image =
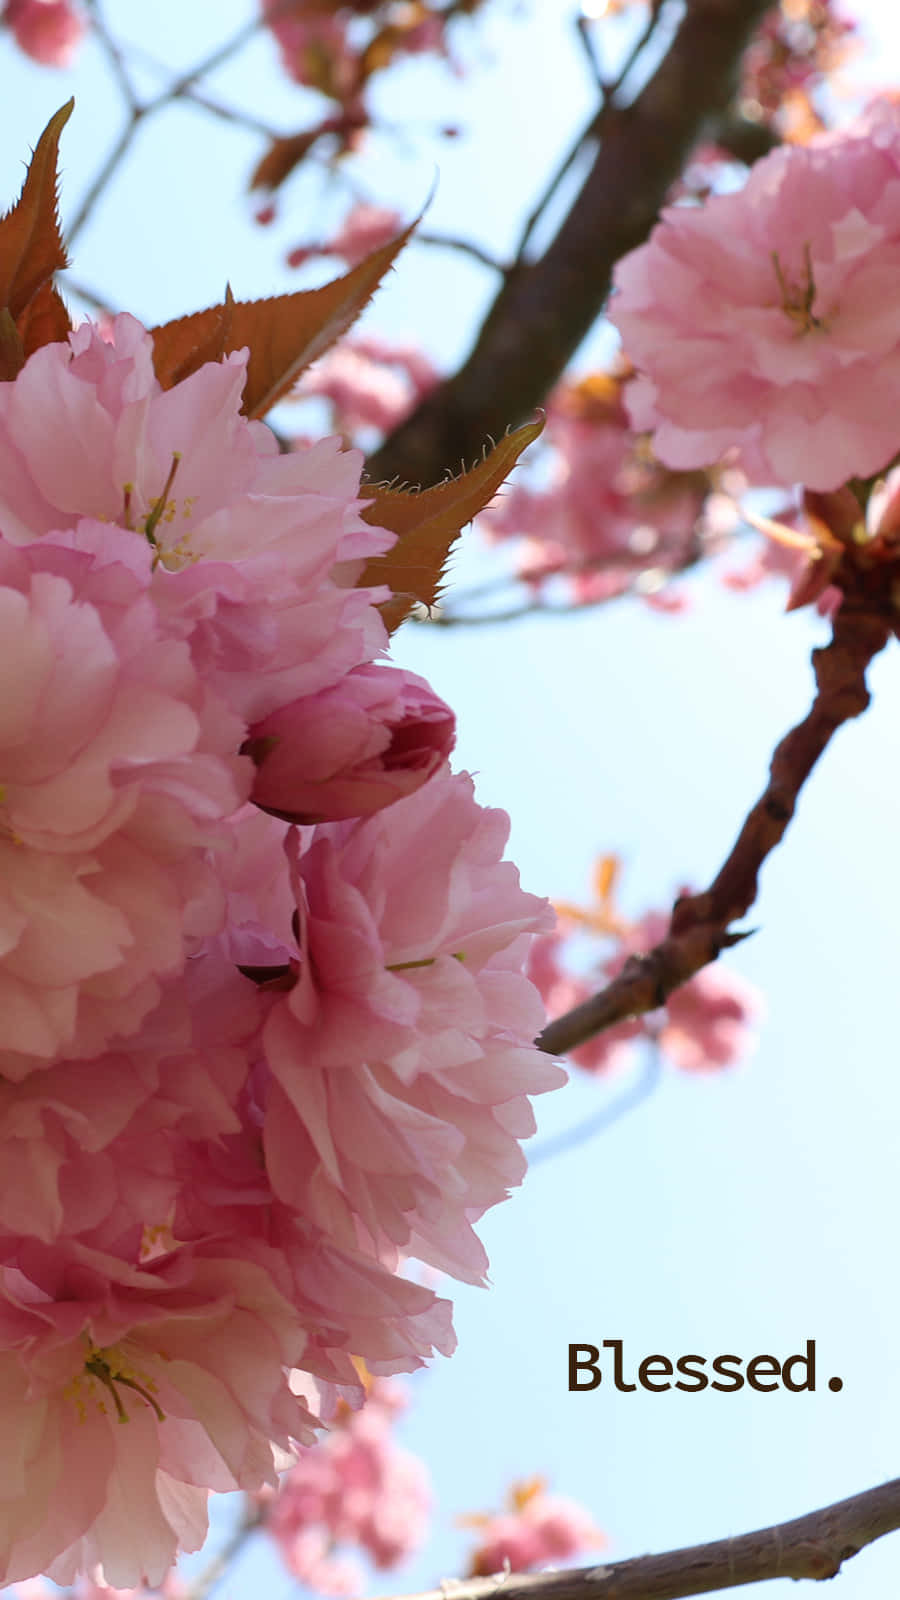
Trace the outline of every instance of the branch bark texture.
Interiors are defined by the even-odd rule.
[[[836,1577],[843,1563],[878,1538],[900,1528],[900,1478],[788,1522],[736,1537],[675,1551],[575,1570],[522,1576],[514,1575],[451,1583],[405,1600],[677,1600],[779,1578],[821,1580]]]
[[[874,656],[886,645],[894,630],[888,598],[884,607],[873,605],[871,593],[847,594],[835,618],[832,640],[812,655],[817,691],[808,716],[785,736],[773,753],[767,786],[745,820],[735,844],[711,885],[704,893],[683,898],[675,905],[666,939],[645,955],[631,957],[617,977],[595,996],[547,1025],[536,1043],[549,1054],[564,1054],[617,1022],[662,1007],[671,992],[745,935],[730,931],[730,924],[746,915],[755,900],[761,866],[783,836],[794,813],[800,791],[838,727],[862,713],[870,702],[864,674]]]
[[[426,486],[480,457],[487,438],[499,438],[509,427],[527,419],[543,401],[603,309],[616,260],[646,239],[669,190],[707,126],[724,115],[733,97],[741,54],[772,0],[688,0],[685,16],[662,63],[634,101],[624,109],[611,103],[599,118],[603,138],[580,193],[544,256],[510,271],[479,332],[473,349],[459,372],[437,387],[369,459],[368,473],[373,482],[396,478]]]

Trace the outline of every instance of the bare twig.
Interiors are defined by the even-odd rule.
[[[129,119],[89,187],[67,232],[67,242],[71,244],[87,223],[98,200],[130,149],[141,121],[181,96],[187,96],[196,82],[224,63],[282,10],[287,11],[295,0],[288,0],[266,18],[259,14],[239,29],[228,39],[186,72],[178,76],[151,100],[142,103],[138,100],[124,66],[124,49],[111,35],[99,15],[97,0],[93,0],[93,13],[99,41],[109,60],[114,75],[129,108]],[[215,110],[211,103],[206,109]]]
[[[111,316],[115,315],[117,308],[104,296],[90,287],[73,279],[66,273],[65,280],[59,284],[67,296],[72,295],[101,314]]]
[[[637,63],[652,38],[665,6],[666,0],[650,0],[645,23],[615,77],[603,85],[606,105],[611,105],[619,91]]]
[[[248,130],[273,142],[282,136],[280,131],[264,120],[242,109],[225,103],[192,85],[188,85],[183,89],[181,97],[186,103],[197,106],[218,119]]]
[[[602,82],[599,77],[599,65],[591,49],[582,17],[578,19],[579,36],[582,44],[587,50],[597,82],[601,102],[580,131],[531,210],[526,217],[515,252],[514,265],[521,265],[535,229],[578,157],[591,143],[599,140],[605,119],[608,115],[620,87],[632,69],[654,33],[664,0],[652,0],[645,23],[615,78],[608,82]]]
[[[433,234],[417,230],[413,237],[413,242],[420,245],[442,248],[466,255],[492,270],[505,275],[510,269],[509,265],[499,261],[486,250],[471,241],[458,237],[441,234]]]
[[[900,1528],[900,1478],[782,1524],[739,1536],[662,1554],[574,1570],[528,1575],[495,1576],[457,1582],[403,1600],[527,1600],[677,1600],[780,1578],[822,1580],[836,1576],[844,1563],[876,1540]]]
[[[98,0],[86,0],[86,4],[91,20],[91,27],[94,36],[107,57],[114,77],[131,112],[136,112],[140,104],[136,91],[127,70],[123,51],[109,31]]]
[[[85,226],[98,200],[130,149],[140,121],[147,108],[135,107],[129,119],[89,187],[74,218],[66,232],[67,245],[71,245]]]
[[[538,223],[580,154],[591,142],[596,140],[600,112],[595,110],[577,135],[526,217],[521,230],[515,253],[513,266],[518,267],[523,264],[526,251]]]
[[[174,81],[155,104],[178,97],[198,81],[222,65],[242,48],[264,27],[292,8],[296,9],[296,0],[285,0],[284,4],[265,16],[261,12],[239,28],[221,45],[217,47],[193,67]]]
[[[575,26],[578,43],[584,55],[596,89],[599,95],[605,98],[606,88],[599,51],[594,32],[593,19],[582,12],[575,17]]]
[[[232,1563],[253,1534],[264,1522],[263,1510],[248,1500],[243,1515],[222,1548],[203,1570],[195,1581],[186,1587],[185,1600],[206,1600],[227,1573]]]
[[[803,785],[838,727],[862,713],[870,703],[864,675],[870,663],[891,637],[894,622],[865,595],[847,595],[836,615],[831,642],[811,655],[818,689],[807,717],[784,737],[774,752],[765,790],[745,820],[731,852],[707,892],[677,901],[666,938],[646,955],[630,957],[621,973],[599,994],[548,1024],[536,1042],[549,1054],[564,1054],[612,1024],[662,1007],[669,994],[746,934],[730,931],[730,924],[743,917],[755,901],[761,866],[785,834]]]

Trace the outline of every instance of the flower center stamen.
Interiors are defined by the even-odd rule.
[[[158,544],[155,534],[156,527],[167,508],[169,500],[169,494],[182,458],[181,452],[173,452],[172,463],[161,494],[153,504],[151,510],[145,520],[143,531],[149,542],[158,550]]]
[[[812,311],[817,291],[813,274],[810,246],[808,242],[804,246],[804,275],[798,284],[789,283],[776,250],[772,252],[772,259],[781,299],[781,308],[790,321],[796,325],[799,333],[804,334],[816,329],[823,329],[827,326],[823,320]]]
[[[93,1379],[99,1381],[112,1397],[119,1423],[127,1423],[130,1419],[119,1391],[119,1386],[126,1387],[138,1394],[153,1411],[158,1421],[165,1421],[165,1414],[152,1392],[155,1388],[154,1382],[144,1374],[139,1374],[122,1357],[115,1347],[101,1348],[91,1345],[83,1369],[91,1388]],[[72,1379],[67,1391],[76,1402],[82,1421],[86,1415],[85,1401],[83,1396],[84,1378],[80,1373]],[[99,1409],[104,1413],[107,1407],[100,1400]]]
[[[398,972],[426,967],[435,964],[436,958],[426,958],[398,963],[387,964],[385,971]],[[465,960],[464,952],[451,952],[452,958],[461,962]]]

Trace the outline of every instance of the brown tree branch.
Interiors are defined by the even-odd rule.
[[[669,191],[693,147],[732,102],[741,53],[772,0],[688,0],[687,11],[667,54],[651,79],[628,107],[605,107],[602,142],[579,194],[550,246],[539,260],[522,264],[505,280],[461,370],[431,392],[370,458],[367,471],[374,482],[393,479],[430,484],[480,456],[486,438],[502,436],[507,427],[527,418],[545,398],[599,314],[607,296],[616,260],[645,240]]]
[[[746,935],[730,931],[729,925],[746,914],[756,898],[760,868],[783,837],[794,812],[801,788],[838,727],[862,713],[870,703],[864,675],[869,664],[893,634],[889,596],[883,605],[873,604],[872,594],[847,595],[835,619],[831,642],[811,655],[818,689],[807,717],[784,737],[774,752],[765,790],[746,818],[729,856],[706,893],[683,897],[675,906],[666,938],[647,954],[629,957],[621,973],[597,995],[548,1024],[536,1042],[542,1050],[554,1055],[564,1054],[617,1022],[655,1010],[664,1004],[670,993]]]
[[[496,1576],[452,1583],[404,1600],[675,1600],[780,1578],[822,1580],[836,1576],[845,1561],[876,1540],[900,1528],[900,1478],[785,1523],[743,1535],[671,1552],[573,1570],[530,1575]]]

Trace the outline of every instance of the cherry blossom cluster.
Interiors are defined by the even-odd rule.
[[[823,126],[817,93],[824,81],[840,67],[858,25],[842,14],[832,0],[783,0],[766,12],[743,59],[740,104],[744,114],[773,126],[792,141],[803,142]]]
[[[492,542],[505,542],[516,552],[516,575],[537,599],[561,590],[568,604],[591,605],[634,592],[657,610],[679,611],[687,597],[671,580],[721,548],[738,521],[734,498],[745,485],[738,470],[672,471],[654,458],[646,438],[638,437],[630,429],[622,392],[634,370],[623,365],[561,382],[548,399],[546,429],[511,485],[479,517],[478,528]],[[330,425],[354,441],[371,447],[400,423],[438,381],[438,372],[420,349],[356,335],[341,342],[302,379],[294,398],[320,398],[328,403]]]
[[[482,515],[478,526],[491,537],[520,540],[518,574],[537,594],[553,579],[564,578],[568,600],[587,605],[635,591],[656,607],[678,610],[685,601],[669,579],[709,553],[718,539],[718,530],[707,509],[716,484],[705,471],[673,472],[654,459],[646,441],[631,432],[622,394],[631,369],[623,368],[562,382],[549,397],[542,449],[534,453],[516,483]]]
[[[828,491],[888,469],[900,445],[893,404],[900,358],[900,312],[893,289],[900,249],[900,118],[894,105],[883,103],[845,131],[774,151],[755,166],[742,190],[712,196],[703,206],[669,206],[647,243],[618,263],[610,314],[639,373],[625,393],[632,426],[652,432],[654,452],[667,466],[683,470],[709,467],[726,456],[736,457],[752,483]]]
[[[360,456],[332,437],[281,455],[272,432],[239,412],[248,354],[241,350],[163,390],[154,373],[151,337],[127,315],[40,348],[0,391],[0,1089],[5,1180],[0,1198],[0,1385],[4,1423],[0,1584],[45,1573],[62,1585],[87,1572],[112,1586],[160,1585],[177,1551],[203,1543],[208,1491],[271,1487],[342,1397],[359,1403],[358,1357],[377,1375],[410,1369],[453,1345],[449,1303],[404,1273],[410,1256],[477,1283],[487,1262],[472,1224],[523,1177],[522,1140],[534,1130],[528,1095],[554,1087],[562,1073],[531,1044],[544,1019],[538,995],[521,970],[530,939],[553,922],[547,903],[525,893],[503,853],[508,819],[475,803],[471,779],[449,769],[454,717],[424,681],[387,663],[382,588],[354,587],[364,565],[395,541],[361,515]]]
[[[324,1594],[355,1595],[364,1591],[365,1571],[347,1550],[358,1547],[378,1570],[391,1570],[416,1552],[427,1535],[431,1506],[430,1478],[422,1461],[396,1444],[394,1423],[407,1404],[405,1393],[394,1380],[377,1379],[369,1384],[364,1410],[352,1411],[343,1402],[329,1435],[312,1449],[301,1448],[297,1462],[283,1478],[278,1496],[264,1490],[259,1498],[266,1532],[273,1538],[289,1571],[308,1587]]]
[[[371,252],[396,238],[403,229],[403,219],[397,210],[367,202],[358,202],[350,208],[337,232],[328,239],[296,247],[287,255],[287,265],[297,268],[313,257],[331,257],[340,259],[348,266],[355,265]],[[264,210],[256,219],[266,221],[271,220]]]
[[[684,1072],[707,1072],[738,1064],[754,1046],[754,1027],[761,1017],[762,997],[748,982],[718,963],[704,968],[670,995],[664,1008],[611,1026],[570,1052],[572,1061],[589,1072],[601,1073],[627,1066],[636,1043],[651,1041],[664,1059]],[[551,1017],[556,1017],[583,1003],[621,972],[629,956],[645,954],[666,937],[669,919],[665,913],[652,910],[634,921],[624,918],[615,905],[613,892],[619,865],[615,858],[604,858],[598,866],[596,904],[586,907],[558,903],[558,927],[534,942],[527,970],[540,991]],[[585,962],[585,941],[591,956]]]
[[[422,350],[411,344],[397,344],[372,335],[352,335],[333,347],[301,380],[294,397],[300,401],[315,397],[325,402],[329,409],[329,425],[354,443],[369,438],[376,439],[391,431],[436,384],[439,376],[437,369]]]
[[[541,1477],[513,1484],[506,1509],[496,1514],[472,1514],[459,1520],[476,1529],[478,1541],[468,1570],[471,1577],[486,1577],[512,1571],[516,1573],[571,1562],[588,1551],[605,1545],[608,1541],[585,1507],[567,1498],[549,1493]]]
[[[279,46],[283,68],[297,83],[316,89],[348,110],[358,107],[362,123],[367,119],[361,98],[371,76],[399,57],[433,51],[447,53],[446,26],[450,10],[431,5],[427,0],[365,0],[359,4],[338,0],[263,0],[262,12]],[[466,7],[473,10],[478,0]]]

